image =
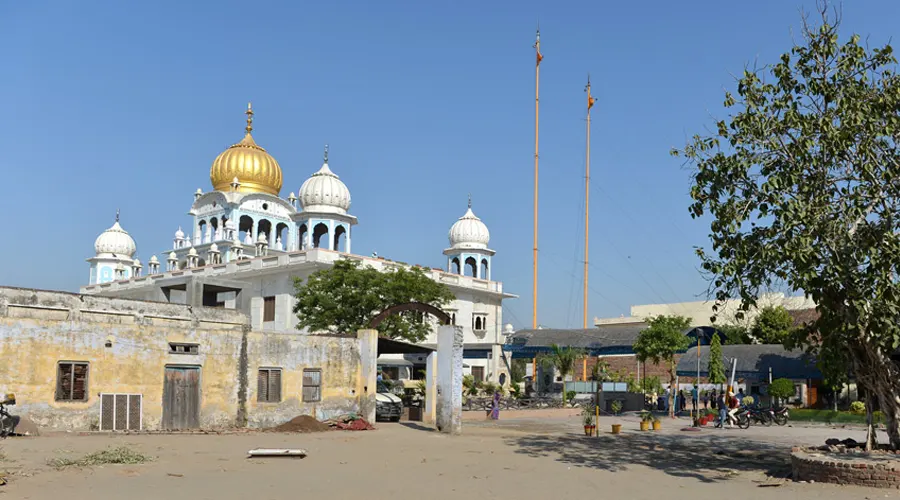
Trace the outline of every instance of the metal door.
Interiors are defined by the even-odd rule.
[[[163,429],[190,429],[199,428],[200,392],[200,367],[166,367],[165,372],[163,402],[163,414],[162,425]]]

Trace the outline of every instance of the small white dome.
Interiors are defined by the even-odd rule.
[[[242,248],[243,246],[240,240],[238,239],[239,240],[235,240],[232,244],[232,248]]]
[[[95,241],[95,250],[97,255],[106,254],[114,254],[115,256],[131,258],[136,253],[136,245],[134,239],[122,228],[117,220],[114,225],[99,235]]]
[[[195,247],[191,247],[188,253],[189,256],[196,256],[198,255],[197,251]]]
[[[452,248],[459,248],[486,249],[490,238],[490,234],[486,225],[475,215],[470,206],[466,213],[453,224],[449,232],[449,240]]]
[[[511,323],[507,323],[504,327],[503,330],[503,334],[506,335],[510,335],[514,333],[514,327]]]
[[[159,263],[158,259],[156,255],[154,255],[150,257],[149,263],[153,264],[157,264]]]
[[[168,260],[175,261],[173,260],[177,260],[177,256],[175,252],[171,252],[168,257]]]
[[[209,249],[210,252],[219,252],[219,249],[217,244],[216,243],[212,243]]]
[[[139,259],[135,258],[133,261],[132,266],[135,267],[142,267],[141,261]]]
[[[225,223],[225,228],[230,229],[235,229],[235,223],[232,219],[228,219]]]
[[[180,225],[175,233],[175,239],[184,239],[185,235],[184,231],[183,233],[181,226],[180,228]]]
[[[268,243],[267,238],[264,232],[260,232],[257,239],[257,243]]]
[[[325,160],[320,169],[303,183],[299,191],[299,198],[304,211],[334,213],[345,214],[351,205],[351,198],[349,190],[339,177],[330,170],[328,163],[326,145]]]

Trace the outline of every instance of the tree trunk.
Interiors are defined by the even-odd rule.
[[[669,362],[670,389],[669,402],[669,416],[674,419],[675,417],[675,397],[677,393],[677,389],[675,386],[676,379],[675,374],[675,368],[673,362]]]
[[[861,340],[857,345],[853,346],[850,350],[854,363],[854,370],[858,384],[866,390],[867,415],[876,400],[883,415],[891,449],[896,450],[900,449],[900,370],[895,362],[887,355],[882,354],[878,347]],[[874,421],[870,432],[874,438]]]
[[[874,424],[873,413],[874,399],[870,391],[866,390],[866,399],[865,403],[866,407],[866,419],[867,431],[865,449],[867,451],[871,451],[877,447],[877,437],[876,433],[877,431]]]

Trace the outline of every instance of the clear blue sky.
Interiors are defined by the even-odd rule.
[[[749,61],[771,62],[791,46],[791,32],[798,33],[800,7],[815,4],[796,0],[659,2],[390,2],[281,2],[191,1],[126,2],[10,1],[0,6],[0,52],[3,60],[0,170],[5,188],[0,203],[5,224],[0,252],[0,284],[76,291],[86,280],[95,237],[111,224],[119,207],[123,225],[136,239],[142,260],[167,249],[177,226],[190,227],[187,213],[195,189],[209,190],[209,166],[218,153],[241,138],[246,102],[252,99],[256,116],[254,137],[276,157],[284,170],[284,197],[320,166],[323,143],[331,144],[331,167],[350,187],[359,224],[354,233],[355,252],[442,267],[448,227],[464,213],[467,193],[472,193],[474,210],[491,229],[495,277],[521,299],[508,301],[504,319],[517,327],[530,326],[534,56],[532,46],[536,22],[540,19],[544,58],[541,83],[540,324],[580,328],[584,143],[584,83],[590,71],[598,104],[594,107],[592,152],[590,317],[627,315],[630,304],[694,300],[707,289],[691,247],[706,244],[708,225],[687,216],[689,173],[667,153],[721,112],[722,92]],[[843,31],[871,35],[872,44],[883,44],[895,34],[900,1],[848,1],[843,7]]]

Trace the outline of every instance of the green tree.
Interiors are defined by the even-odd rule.
[[[786,341],[788,347],[803,346],[818,359],[827,379],[836,380],[850,369],[861,387],[868,390],[884,413],[891,448],[900,449],[900,368],[890,357],[900,343],[900,281],[897,274],[900,251],[900,81],[892,48],[861,45],[858,34],[841,43],[837,23],[832,22],[824,5],[818,27],[803,21],[803,41],[781,56],[779,63],[756,70],[746,69],[737,84],[737,95],[725,92],[724,105],[729,115],[717,123],[711,136],[695,136],[679,154],[694,168],[690,214],[710,220],[711,251],[697,249],[717,302],[739,296],[745,308],[754,306],[759,293],[779,287],[802,292],[816,301],[819,318]]]
[[[553,367],[558,375],[563,381],[563,398],[565,398],[565,378],[574,371],[574,366],[576,361],[584,356],[584,351],[580,349],[574,348],[567,346],[563,347],[555,344],[550,344],[551,352],[547,354],[543,357],[543,362]]]
[[[649,360],[656,364],[665,363],[669,374],[670,392],[670,414],[674,416],[674,405],[671,400],[675,394],[675,355],[686,350],[689,346],[690,340],[685,334],[690,326],[690,319],[680,316],[667,316],[661,315],[647,319],[648,327],[641,332],[633,346],[638,361],[643,362]]]
[[[714,333],[710,343],[708,367],[707,367],[709,382],[716,385],[723,384],[727,381],[726,380],[721,341],[718,333]]]
[[[332,267],[314,272],[306,281],[295,279],[295,292],[296,302],[294,309],[299,321],[297,327],[306,328],[313,332],[352,333],[367,327],[374,316],[391,306],[412,302],[426,303],[440,308],[455,298],[447,286],[433,280],[417,267],[382,272],[353,260],[342,259],[335,262]],[[408,314],[390,315],[379,327],[379,335],[415,342],[423,341],[433,327],[420,313],[413,312]]]
[[[794,384],[790,379],[780,378],[772,381],[773,382],[769,385],[768,392],[769,396],[773,397],[778,401],[783,401],[795,395],[795,388]]]
[[[761,309],[754,321],[750,332],[752,336],[758,343],[765,344],[781,344],[788,340],[789,336],[793,330],[793,319],[789,312],[782,306],[766,306]]]
[[[752,338],[749,329],[741,325],[729,324],[716,326],[725,338],[725,345],[748,344],[752,344]]]

